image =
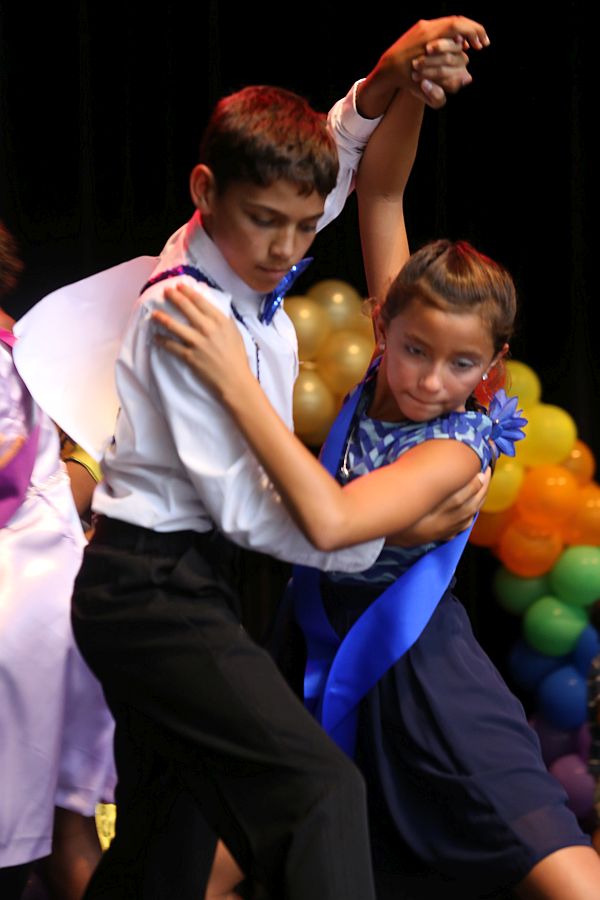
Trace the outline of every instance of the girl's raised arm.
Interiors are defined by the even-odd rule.
[[[356,185],[362,250],[369,295],[382,302],[390,284],[409,257],[409,250],[404,217],[404,193],[416,155],[424,108],[424,104],[407,91],[399,91],[366,147],[358,171]]]

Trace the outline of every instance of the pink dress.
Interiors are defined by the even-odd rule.
[[[19,436],[26,437],[37,422],[39,438],[33,470],[22,503],[0,530],[0,867],[13,866],[49,855],[51,848],[53,813],[55,805],[92,816],[98,800],[112,801],[115,778],[112,748],[113,724],[100,687],[75,647],[70,621],[70,600],[73,581],[80,565],[85,540],[70,491],[69,480],[59,456],[59,439],[53,423],[34,403],[14,367],[10,349],[0,339],[0,453]]]

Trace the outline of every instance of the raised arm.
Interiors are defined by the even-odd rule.
[[[382,301],[389,285],[410,256],[404,217],[404,193],[416,155],[425,104],[404,90],[396,95],[385,116],[372,136],[365,150],[358,172],[356,185],[362,250],[369,295]]]
[[[455,93],[470,82],[471,78],[466,69],[467,56],[462,51],[468,48],[479,50],[489,45],[490,41],[485,29],[481,24],[463,16],[449,16],[430,20],[420,20],[391,45],[381,56],[373,69],[362,83],[357,97],[359,110],[364,116],[374,118],[384,114],[398,89],[411,90],[420,100],[437,109],[445,104],[447,93]]]
[[[478,458],[470,448],[455,441],[429,441],[409,451],[398,461],[362,477],[342,488],[278,417],[249,368],[239,332],[232,321],[194,290],[183,284],[177,288],[167,289],[166,295],[188,320],[191,327],[155,311],[154,318],[169,329],[179,340],[162,339],[163,346],[187,363],[204,382],[208,383],[222,404],[227,408],[266,471],[290,513],[306,537],[319,549],[328,551],[401,531],[419,519],[473,477],[480,467]]]

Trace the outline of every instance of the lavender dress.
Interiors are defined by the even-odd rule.
[[[0,531],[0,867],[18,865],[50,854],[53,816],[55,805],[91,816],[99,799],[111,800],[115,777],[112,750],[113,723],[99,685],[76,650],[70,626],[70,598],[73,581],[79,567],[85,541],[71,495],[68,477],[59,457],[59,439],[53,423],[35,405],[14,368],[10,349],[0,340],[0,454],[18,436],[26,437],[35,422],[39,424],[39,440],[33,471],[22,503]]]

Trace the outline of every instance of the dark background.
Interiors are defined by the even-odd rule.
[[[600,377],[597,359],[597,247],[592,170],[598,148],[594,138],[598,88],[595,37],[583,0],[563,4],[556,13],[538,4],[491,2],[450,8],[446,3],[396,4],[372,0],[351,14],[342,3],[161,3],[160,8],[138,3],[66,3],[38,6],[0,2],[0,216],[18,240],[26,266],[19,290],[5,305],[16,317],[53,288],[136,255],[158,253],[166,239],[192,212],[187,182],[204,124],[215,99],[249,83],[275,83],[303,93],[316,107],[325,110],[375,64],[382,50],[418,19],[459,12],[484,23],[493,45],[472,58],[473,83],[438,113],[428,109],[407,200],[407,219],[413,248],[434,237],[466,238],[511,269],[522,301],[519,328],[512,345],[513,356],[529,364],[541,378],[544,400],[569,410],[596,457],[600,451],[600,427],[596,399]],[[324,277],[342,278],[364,291],[354,203],[350,202],[341,218],[316,239],[315,262],[294,292]],[[462,592],[484,644],[502,654],[502,635],[512,633],[515,623],[505,623],[487,589],[488,552],[469,547]]]

